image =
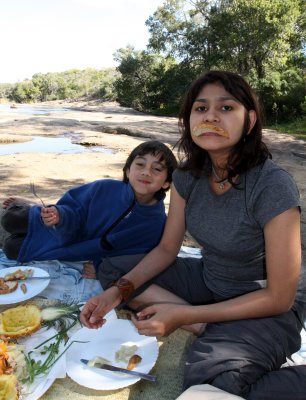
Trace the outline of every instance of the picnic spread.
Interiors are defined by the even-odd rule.
[[[35,378],[33,382],[22,384],[22,399],[27,400],[65,398],[70,399],[141,400],[175,400],[182,392],[182,387],[184,366],[188,350],[193,340],[193,335],[180,328],[166,338],[140,336],[129,319],[129,313],[123,310],[118,312],[113,311],[106,315],[107,322],[104,327],[98,330],[90,330],[78,324],[68,331],[69,341],[59,344],[59,354],[62,354],[46,374]],[[25,280],[28,289],[25,293],[19,288],[14,292],[0,297],[0,312],[24,305],[33,304],[40,310],[60,304],[80,305],[103,290],[96,279],[84,279],[82,275],[83,262],[63,262],[57,261],[31,262],[21,266],[8,259],[0,249],[0,277],[17,272],[21,273],[29,269],[34,270],[34,275],[44,279]],[[116,372],[111,372],[96,368],[92,368],[79,361],[83,359],[92,359],[96,356],[102,356],[112,365],[127,366],[122,362],[116,362],[116,354],[124,346],[134,346],[141,361],[135,370],[157,377],[155,382]],[[48,353],[53,339],[59,331],[52,327],[48,329],[42,325],[40,329],[19,341],[31,355],[34,348],[47,340]],[[302,331],[302,347],[285,365],[306,364],[306,332]],[[200,250],[183,246],[179,255],[183,257],[201,257]],[[44,364],[46,355],[38,354],[34,360]]]

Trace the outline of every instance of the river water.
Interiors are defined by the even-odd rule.
[[[84,146],[72,142],[71,137],[76,137],[75,133],[69,138],[69,133],[65,133],[65,137],[33,137],[32,140],[25,142],[6,144],[0,144],[0,155],[9,155],[19,153],[62,153],[67,154],[97,152],[112,154],[113,151],[102,146]],[[17,108],[11,108],[11,104],[0,104],[0,112],[20,113],[36,115],[51,114],[49,113],[73,112],[73,110],[64,108],[34,107],[30,105],[16,105]]]
[[[108,154],[112,154],[113,150],[100,146],[92,146],[88,147],[77,144],[71,142],[71,139],[67,138],[59,137],[33,137],[33,140],[27,142],[7,144],[0,145],[0,155],[10,155],[18,153],[48,153],[71,154],[80,153],[99,152]]]
[[[11,108],[11,104],[0,104],[0,112],[2,111],[6,112],[15,113],[31,114],[35,115],[48,114],[52,113],[69,112],[67,111],[73,112],[73,110],[64,108],[60,108],[44,107],[45,106],[38,107],[34,107],[30,105],[21,104],[21,105],[16,104],[16,108]]]

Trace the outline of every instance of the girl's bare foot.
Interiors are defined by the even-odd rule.
[[[16,197],[10,196],[12,197],[9,197],[5,200],[4,201],[2,205],[3,209],[7,209],[10,206],[14,204],[17,205],[34,205],[38,203],[33,202],[33,201],[26,198],[20,197]]]
[[[83,277],[87,279],[97,279],[96,276],[96,271],[94,266],[92,262],[90,261],[83,263]]]

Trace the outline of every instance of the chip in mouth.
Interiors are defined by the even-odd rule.
[[[192,135],[197,137],[202,135],[206,133],[212,132],[224,137],[229,138],[229,133],[225,130],[213,124],[203,123],[201,123],[193,128],[192,131]]]

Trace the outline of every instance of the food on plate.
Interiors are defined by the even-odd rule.
[[[131,370],[135,368],[135,366],[141,362],[142,358],[137,354],[136,353],[138,349],[138,345],[132,345],[122,344],[120,348],[115,354],[116,363],[117,362],[123,362],[127,364],[127,369]]]
[[[29,335],[41,328],[41,326],[60,326],[60,329],[68,328],[67,324],[69,323],[70,327],[79,321],[80,307],[78,304],[72,305],[64,305],[48,307],[41,309],[33,304],[26,304],[28,305],[19,306],[5,310],[0,315],[0,335],[12,338],[16,338]]]
[[[19,269],[11,273],[9,273],[4,276],[4,280],[7,281],[25,280],[25,279],[33,276],[33,269],[27,269],[23,270]]]
[[[41,378],[46,375],[61,356],[65,353],[64,344],[67,339],[67,331],[79,321],[80,308],[80,304],[71,305],[61,304],[57,306],[41,308],[29,302],[27,305],[10,308],[0,313],[0,400],[15,400],[23,398],[23,395],[30,399],[28,396],[33,390],[33,384],[37,378]],[[28,347],[28,341],[24,337],[36,331],[43,326],[58,326],[59,329],[57,334],[50,333],[50,337],[46,339],[44,335],[48,330],[42,330],[43,338],[40,344]],[[72,343],[68,345],[67,350],[71,345]]]
[[[129,370],[133,370],[136,366],[137,365],[141,362],[142,358],[142,357],[136,354],[134,354],[134,355],[130,357],[127,368]]]
[[[9,374],[11,375],[0,375],[0,400],[17,400],[19,397],[18,383],[17,378],[14,374]]]
[[[88,361],[87,366],[90,367],[97,367],[97,368],[104,364],[112,365],[112,362],[109,360],[105,358],[100,356],[96,356]],[[136,366],[136,365],[140,363],[142,359],[141,356],[137,355],[138,354],[133,354],[129,359],[127,367],[128,370],[133,370]],[[126,359],[125,355],[124,357],[124,361]],[[121,360],[116,360],[119,361],[123,361]],[[127,349],[123,350],[126,351],[126,350]]]
[[[25,283],[22,283],[20,286],[21,289],[24,294],[28,293],[27,292],[27,287]]]
[[[2,341],[2,343],[0,343],[0,375],[4,374],[7,370],[8,366],[8,361],[7,347],[5,343],[5,342]]]
[[[10,374],[14,373],[18,379],[24,377],[26,368],[26,362],[24,354],[24,346],[5,340],[0,340],[0,376],[3,374]]]
[[[22,336],[26,336],[38,330],[41,326],[41,314],[40,310],[37,306],[33,305],[27,305],[23,306],[20,306],[8,309],[0,313],[0,335],[7,336],[11,338],[17,338]]]
[[[111,365],[112,364],[111,361],[103,357],[99,356],[98,356],[94,358],[89,360],[87,364],[88,367],[98,367],[103,364],[107,364]]]
[[[122,344],[120,348],[115,354],[115,358],[116,362],[121,362],[128,363],[130,358],[137,352],[138,348],[138,346],[136,345],[126,345]]]
[[[10,282],[4,282],[6,281],[2,278],[0,278],[0,295],[2,295],[14,292],[17,288],[18,286],[18,282],[16,281]]]
[[[205,123],[201,123],[193,128],[192,131],[192,135],[195,136],[199,136],[206,133],[211,132],[217,133],[219,135],[224,137],[229,138],[229,133],[222,128],[217,126],[213,124]]]
[[[19,390],[20,386],[18,382],[22,380],[25,375],[26,367],[26,363],[24,355],[24,346],[19,345],[8,341],[4,341],[0,340],[0,400],[14,400],[19,398]]]

